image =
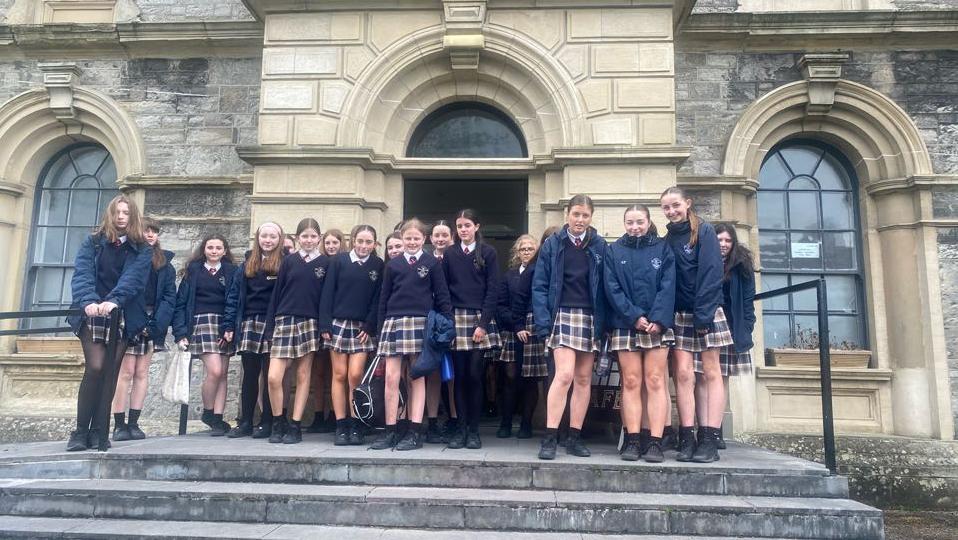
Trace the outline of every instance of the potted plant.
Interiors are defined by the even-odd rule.
[[[817,331],[798,325],[794,336],[785,348],[771,348],[766,350],[770,365],[781,367],[819,368],[820,364],[819,351],[819,336]],[[862,369],[867,368],[870,360],[870,351],[859,348],[856,344],[846,341],[836,342],[830,340],[829,350],[831,366],[835,368],[855,368]]]

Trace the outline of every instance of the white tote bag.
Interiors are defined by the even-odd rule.
[[[168,348],[170,354],[162,389],[162,397],[168,401],[173,403],[185,405],[189,403],[189,386],[191,354],[186,349],[177,344]]]

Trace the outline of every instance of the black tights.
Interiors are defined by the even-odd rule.
[[[108,430],[112,402],[121,363],[127,348],[127,340],[122,338],[118,341],[114,359],[107,358],[107,346],[103,343],[94,343],[88,326],[84,321],[79,336],[85,360],[84,373],[79,388],[77,404],[77,430],[98,429]]]
[[[513,414],[517,412],[517,401],[521,401],[519,412],[522,424],[530,424],[539,399],[538,384],[538,379],[521,377],[521,364],[517,362],[509,362],[505,363],[499,363],[500,381],[502,392],[502,413],[501,426],[511,426]]]
[[[452,355],[454,363],[455,381],[455,399],[458,416],[472,432],[478,431],[480,417],[482,412],[484,397],[485,363],[483,350],[473,350],[471,351],[453,351]]]
[[[241,421],[252,423],[254,417],[260,383],[261,372],[268,372],[269,353],[260,354],[244,352],[241,355],[243,370],[243,376],[241,386]],[[262,418],[272,418],[272,415],[268,392],[268,384],[263,384],[263,409]]]

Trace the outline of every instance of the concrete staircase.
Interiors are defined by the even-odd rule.
[[[359,447],[332,447],[329,436],[311,436],[300,445],[271,445],[263,441],[214,439],[200,434],[117,444],[109,453],[64,454],[62,443],[37,443],[0,449],[0,538],[325,538],[335,534],[345,539],[386,538],[611,538],[621,535],[655,538],[819,538],[870,539],[883,538],[882,512],[847,499],[848,485],[843,477],[832,477],[818,464],[732,443],[719,463],[703,465],[677,463],[670,452],[662,465],[620,462],[613,446],[593,445],[594,457],[583,459],[561,455],[554,463],[536,460],[537,441],[498,440],[487,435],[482,451],[450,451],[434,445],[413,453],[375,452]]]

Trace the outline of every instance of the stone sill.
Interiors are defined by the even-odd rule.
[[[756,368],[756,378],[761,379],[809,379],[820,380],[819,368],[764,366]],[[852,368],[831,368],[831,376],[833,380],[866,381],[890,381],[893,376],[893,370],[884,368],[866,368],[862,369]]]
[[[31,367],[52,366],[56,367],[69,366],[76,366],[83,365],[84,361],[82,353],[64,352],[51,353],[26,353],[0,354],[0,368],[11,366],[20,366]]]

